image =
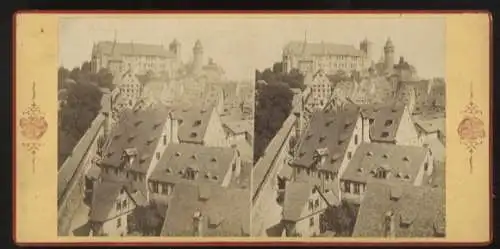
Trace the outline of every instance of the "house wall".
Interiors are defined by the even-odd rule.
[[[301,219],[296,222],[295,229],[297,233],[304,237],[311,237],[315,235],[320,235],[320,214],[323,214],[327,206],[326,202],[324,200],[316,190],[314,194],[311,191],[311,194],[304,206],[300,215]],[[312,203],[312,207],[309,206],[311,201]],[[312,225],[310,224],[312,220]]]
[[[369,119],[367,118],[363,118],[362,121],[362,137],[363,142],[368,143],[370,143],[371,142],[370,137],[370,128]]]
[[[144,183],[147,190],[146,198],[149,200],[149,189],[147,185],[147,182],[150,176],[156,167],[170,141],[171,141],[170,132],[171,126],[171,122],[169,122],[170,118],[168,118],[164,123],[162,131],[160,136],[158,139],[157,145],[153,154],[152,153],[152,158],[147,171],[146,176]],[[165,144],[163,140],[163,139],[164,135],[166,138]]]
[[[417,175],[414,181],[414,185],[417,186],[421,186],[423,182],[424,177],[429,176],[432,174],[434,166],[434,163],[433,156],[429,154],[431,153],[427,153],[425,160],[424,160],[419,168],[418,174]],[[427,164],[427,168],[426,166]]]
[[[399,126],[397,129],[396,134],[395,140],[397,145],[398,145],[421,146],[422,144],[414,124],[409,113],[407,108],[405,107]]]
[[[295,115],[291,114],[285,121],[277,134],[269,144],[264,154],[254,166],[252,176],[252,187],[251,232],[252,236],[266,236],[266,229],[278,224],[281,220],[282,207],[278,204],[276,200],[278,196],[277,176],[283,165],[285,157],[288,153],[287,149],[289,144],[289,140],[294,131],[297,124]]]
[[[226,138],[225,132],[219,115],[218,114],[214,108],[212,112],[203,141],[205,146],[222,147],[229,147],[229,144]]]
[[[366,183],[360,182],[350,181],[344,180],[340,180],[340,186],[342,193],[342,199],[345,200],[349,201],[352,203],[356,204],[360,204],[362,201],[364,194],[366,191]]]
[[[349,144],[347,148],[340,167],[338,176],[341,177],[343,174],[351,159],[354,155],[357,149],[361,143],[362,141],[362,126],[363,128],[361,115],[358,115],[358,116],[353,133],[353,134],[349,142]],[[357,140],[356,142],[356,138],[357,136]]]
[[[125,190],[117,198],[113,206],[113,207],[108,215],[108,219],[103,223],[102,228],[102,232],[110,236],[123,236],[127,235],[128,231],[128,221],[127,217],[135,210],[136,206],[134,202],[130,196]],[[120,210],[117,209],[117,203],[120,203],[121,207]],[[123,203],[125,200],[127,204],[125,208],[123,208]]]

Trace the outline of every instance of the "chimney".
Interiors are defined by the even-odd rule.
[[[385,237],[394,238],[396,237],[395,230],[395,215],[393,211],[389,211],[385,213],[384,221],[385,233]]]
[[[203,217],[200,211],[198,210],[194,213],[193,218],[193,224],[194,236],[199,236],[199,237],[203,236]]]

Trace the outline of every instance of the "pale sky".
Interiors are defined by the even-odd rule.
[[[354,45],[359,49],[359,42],[365,38],[373,42],[374,60],[378,62],[386,39],[390,36],[395,46],[395,63],[402,55],[411,64],[415,66],[420,76],[425,78],[434,77],[445,77],[445,19],[439,16],[419,17],[356,17],[330,15],[326,17],[296,16],[285,16],[277,17],[263,16],[243,17],[239,15],[212,17],[205,16],[199,17],[163,14],[147,17],[122,18],[86,17],[65,17],[60,19],[59,56],[61,66],[69,68],[79,66],[82,62],[90,59],[93,42],[113,40],[115,29],[117,34],[117,40],[121,42],[130,42],[168,45],[175,37],[182,45],[182,58],[185,63],[192,58],[192,48],[196,39],[200,39],[204,48],[205,63],[211,58],[224,68],[229,79],[238,80],[253,79],[255,69],[262,70],[281,60],[282,47],[289,41],[294,40],[303,41],[306,33],[308,42],[329,42]]]

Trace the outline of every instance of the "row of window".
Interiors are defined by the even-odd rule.
[[[362,193],[360,192],[363,191],[364,191],[364,185],[357,183],[353,183],[348,181],[344,181],[344,192],[358,194]],[[351,190],[351,186],[353,187]]]

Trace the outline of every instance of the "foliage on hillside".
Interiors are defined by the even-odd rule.
[[[102,92],[100,88],[112,89],[112,76],[105,68],[96,74],[92,73],[90,69],[90,63],[84,62],[81,67],[70,70],[62,67],[58,69],[58,85],[60,106],[58,128],[58,165],[60,166],[89,127],[91,123],[97,115],[101,107],[101,102]]]
[[[257,161],[262,155],[270,141],[281,127],[284,121],[288,116],[292,109],[292,105],[293,93],[290,88],[304,88],[303,81],[303,77],[298,71],[294,70],[289,73],[282,72],[280,63],[275,63],[272,69],[268,68],[261,72],[256,70],[256,81],[264,81],[268,84],[256,84],[257,91],[256,92],[255,126],[254,153],[254,161]]]

